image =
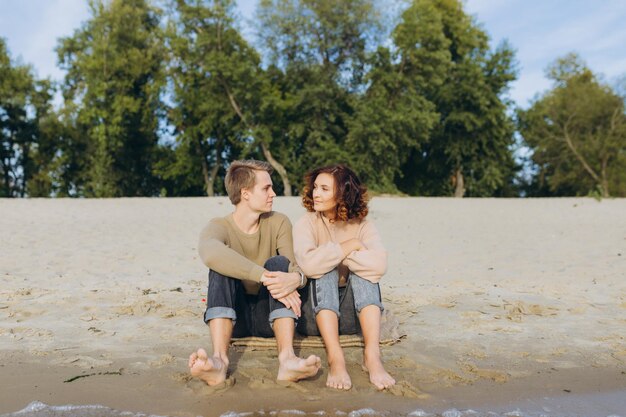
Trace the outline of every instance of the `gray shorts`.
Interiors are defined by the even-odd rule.
[[[358,314],[365,306],[374,305],[383,310],[379,283],[373,283],[350,272],[347,285],[339,288],[339,272],[335,269],[316,279],[309,279],[307,286],[301,291],[302,307],[302,314],[297,324],[297,331],[304,335],[320,335],[316,322],[315,317],[318,312],[325,309],[335,312],[339,319],[339,334],[353,334],[360,333]]]

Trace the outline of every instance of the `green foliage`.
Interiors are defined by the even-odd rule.
[[[528,110],[519,112],[519,129],[528,146],[533,150],[532,160],[536,166],[538,173],[529,187],[528,194],[537,196],[550,195],[570,196],[575,195],[626,196],[626,115],[624,111],[624,98],[615,93],[609,86],[602,84],[580,58],[573,53],[557,60],[547,71],[554,84],[553,88],[535,101]]]
[[[224,159],[241,147],[240,141],[246,129],[231,105],[228,95],[235,79],[243,77],[246,81],[255,80],[255,70],[258,64],[258,56],[247,45],[233,26],[233,4],[228,1],[209,2],[180,0],[175,2],[175,8],[166,34],[172,55],[169,71],[174,102],[169,111],[169,118],[175,129],[176,143],[171,150],[172,162],[160,161],[156,170],[167,180],[175,180],[168,189],[168,195],[185,195],[190,189],[201,190],[200,194],[213,195],[215,179]]]
[[[164,82],[163,66],[165,59],[162,30],[160,26],[160,11],[144,0],[91,0],[90,5],[93,17],[70,37],[62,39],[57,51],[61,65],[67,72],[64,86],[67,114],[66,123],[75,127],[83,139],[86,152],[79,157],[86,158],[85,171],[81,174],[85,181],[78,186],[86,196],[104,197],[153,195],[159,191],[151,171],[158,140],[159,114],[161,107],[160,96]]]
[[[288,171],[291,182],[300,188],[303,174],[314,167],[337,162],[355,163],[355,155],[348,142],[349,129],[357,104],[356,98],[363,85],[363,76],[366,68],[368,42],[372,41],[379,32],[378,14],[371,0],[331,1],[261,0],[257,15],[261,43],[270,56],[270,66],[267,71],[271,86],[264,95],[261,124],[271,138],[270,149],[280,157]]]
[[[402,175],[402,167],[407,161],[412,152],[419,152],[423,145],[429,140],[432,128],[436,125],[439,117],[434,105],[427,97],[427,92],[435,90],[441,86],[450,60],[448,39],[444,36],[441,18],[431,3],[417,2],[403,13],[401,22],[395,29],[392,35],[395,47],[393,52],[381,46],[370,62],[371,70],[367,77],[369,87],[362,97],[350,130],[348,146],[356,151],[355,166],[373,190],[384,192],[397,192],[396,178]]]
[[[490,52],[487,35],[463,10],[462,3],[457,0],[416,0],[405,12],[396,33],[398,45],[404,45],[411,65],[416,68],[416,81],[421,81],[423,95],[434,107],[439,116],[428,141],[421,147],[414,149],[404,165],[398,182],[401,190],[410,194],[472,196],[487,196],[499,193],[510,186],[516,171],[512,156],[514,124],[507,112],[508,103],[502,96],[516,76],[513,50],[505,43]]]
[[[40,172],[40,165],[50,158],[47,148],[49,143],[41,134],[41,123],[44,123],[50,110],[51,84],[48,80],[36,81],[29,66],[17,65],[12,62],[4,40],[0,37],[0,197],[22,197],[30,195],[39,196],[39,188],[36,184],[38,178],[45,176]]]
[[[61,67],[68,71],[61,88],[65,100],[61,108],[51,107],[55,86],[48,80],[36,80],[29,67],[14,64],[0,39],[0,196],[84,196],[89,197],[223,195],[223,173],[232,160],[242,158],[266,159],[275,167],[275,188],[287,195],[300,188],[304,173],[317,166],[340,162],[352,165],[374,192],[401,192],[412,195],[513,196],[520,192],[513,180],[519,168],[513,159],[515,126],[506,93],[517,72],[513,48],[505,42],[493,49],[484,30],[464,10],[462,0],[411,0],[388,35],[384,35],[379,0],[260,0],[257,13],[257,46],[266,60],[241,35],[233,0],[166,0],[167,14],[155,7],[156,0],[90,0],[92,16],[71,36],[61,40],[57,50]],[[622,79],[614,90],[598,81],[579,58],[569,55],[547,70],[555,86],[525,111],[518,112],[518,128],[532,153],[537,174],[525,191],[530,195],[626,195],[626,165],[624,109],[626,82]]]

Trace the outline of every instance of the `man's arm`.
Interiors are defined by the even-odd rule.
[[[280,299],[289,295],[306,285],[306,278],[296,263],[293,250],[292,227],[289,220],[286,216],[281,215],[277,230],[277,248],[278,254],[286,257],[290,261],[289,272],[271,271],[265,272],[261,281],[268,289],[271,295],[276,299]]]
[[[225,226],[214,219],[203,229],[200,235],[198,247],[198,251],[201,259],[206,266],[222,275],[242,280],[249,280],[260,282],[265,269],[251,261],[231,248],[227,246],[228,240],[228,232]]]

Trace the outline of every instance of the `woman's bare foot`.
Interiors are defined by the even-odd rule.
[[[308,378],[316,375],[319,370],[321,365],[321,361],[319,357],[312,355],[305,359],[300,358],[294,355],[290,355],[283,358],[279,358],[279,369],[277,379],[279,381],[288,381],[295,382],[299,380]]]
[[[369,374],[370,381],[377,389],[381,390],[392,387],[396,383],[395,379],[385,370],[382,362],[379,355],[368,355],[367,352],[364,356],[364,363],[363,367]]]
[[[347,371],[345,363],[345,360],[342,356],[341,358],[330,361],[329,359],[329,364],[330,370],[327,379],[326,386],[336,389],[345,390],[349,390],[352,386],[350,377]]]
[[[196,352],[195,352],[190,355],[188,364],[191,375],[202,380],[210,386],[215,386],[225,381],[228,366],[228,362],[219,357],[216,356],[209,358],[205,350],[201,348]]]

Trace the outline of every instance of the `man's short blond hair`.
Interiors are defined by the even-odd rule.
[[[254,160],[236,160],[231,163],[227,171],[225,178],[225,185],[228,196],[233,205],[237,205],[241,200],[241,190],[245,188],[250,189],[254,187],[256,179],[255,172],[253,171],[265,171],[271,175],[273,170],[270,164],[264,161]]]

